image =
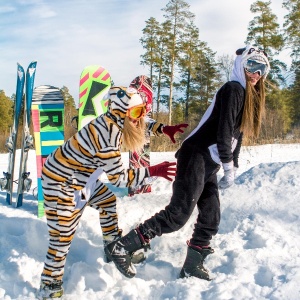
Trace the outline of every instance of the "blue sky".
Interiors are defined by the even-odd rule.
[[[50,84],[58,87],[67,86],[75,100],[78,101],[79,81],[80,74],[85,66],[93,64],[100,64],[108,69],[115,83],[119,85],[128,85],[135,76],[142,74],[148,75],[148,70],[140,65],[140,56],[144,52],[139,40],[142,36],[142,30],[145,26],[145,21],[154,16],[159,22],[164,20],[162,10],[170,0],[12,0],[8,1],[0,0],[0,87],[9,96],[15,92],[17,61],[26,68],[31,61],[38,60],[35,82],[35,86]],[[217,52],[217,56],[225,54],[233,55],[236,49],[243,46],[246,38],[248,25],[255,15],[250,12],[250,5],[255,1],[249,0],[186,0],[190,5],[190,11],[196,15],[196,24],[200,32],[200,40],[207,42],[211,49]],[[281,7],[282,0],[273,0],[271,6],[273,11],[278,17],[278,22],[282,24],[286,10]],[[286,51],[280,58],[289,64],[289,55]]]

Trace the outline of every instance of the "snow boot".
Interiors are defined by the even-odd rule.
[[[125,276],[129,278],[133,278],[136,274],[136,270],[132,263],[132,257],[134,252],[140,249],[144,248],[145,250],[150,248],[149,241],[146,241],[140,233],[138,228],[132,230],[125,236],[107,245],[105,249],[105,252],[108,258],[113,261],[119,271]]]
[[[106,263],[110,263],[112,260],[108,258],[108,257],[106,254],[106,249],[107,245],[114,241],[115,241],[119,240],[122,236],[122,230],[119,230],[119,231],[118,235],[114,238],[115,239],[111,241],[105,240],[103,240],[104,248],[104,260]],[[131,258],[131,262],[134,264],[138,264],[142,262],[146,259],[146,256],[144,255],[144,251],[137,253],[133,253]]]
[[[40,300],[51,300],[53,299],[58,300],[62,299],[63,293],[63,288],[62,286],[63,282],[61,281],[53,281],[52,283],[48,283],[41,281],[40,288],[37,293],[36,297]]]
[[[203,263],[206,257],[210,254],[214,253],[213,249],[209,247],[205,248],[202,248],[198,246],[194,246],[190,244],[188,244],[188,246],[187,255],[183,266],[180,273],[180,278],[189,277],[191,276],[210,281],[212,279],[210,279],[208,271],[204,268]]]
[[[107,245],[113,242],[119,240],[122,236],[122,232],[124,232],[120,229],[119,231],[118,229],[118,234],[111,240],[105,239],[105,238],[103,239],[104,251],[104,260],[106,263],[110,263],[112,260],[109,258],[108,257],[106,253],[106,249]]]

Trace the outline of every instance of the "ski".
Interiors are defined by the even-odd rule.
[[[34,61],[30,63],[27,69],[26,75],[26,79],[25,88],[26,86],[24,104],[23,127],[21,153],[19,173],[18,186],[16,201],[16,207],[22,206],[23,202],[23,195],[24,191],[29,191],[32,181],[29,177],[30,173],[27,170],[27,165],[28,153],[29,149],[33,149],[33,138],[30,134],[31,108],[33,89],[37,62]]]
[[[34,135],[36,154],[37,176],[37,189],[38,211],[38,217],[42,217],[44,214],[44,199],[42,189],[41,174],[43,165],[48,155],[54,151],[58,147],[64,143],[64,100],[60,89],[56,87],[48,85],[43,85],[35,88],[33,93],[32,104],[32,118]]]
[[[146,109],[148,118],[151,118],[152,110],[152,102],[153,92],[151,80],[150,78],[144,75],[137,76],[131,83],[130,87],[137,89],[147,104]],[[144,146],[141,150],[137,151],[129,151],[129,167],[135,168],[144,167],[150,167],[150,132],[146,131],[146,142]],[[130,187],[128,190],[128,194],[131,196],[135,194],[146,193],[151,192],[151,179],[149,180],[146,179],[143,185],[133,188]]]
[[[9,154],[8,161],[8,167],[7,172],[3,172],[5,178],[1,178],[0,181],[1,190],[7,190],[6,198],[6,202],[10,205],[12,204],[13,189],[14,177],[14,171],[16,151],[16,147],[20,115],[22,102],[23,94],[25,79],[25,73],[23,67],[19,64],[17,64],[17,75],[16,96],[14,106],[14,115],[13,124],[11,130],[10,135],[7,139],[6,144]]]

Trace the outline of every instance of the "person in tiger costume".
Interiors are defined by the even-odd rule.
[[[109,108],[107,112],[89,123],[62,145],[49,155],[42,168],[42,183],[44,198],[44,205],[49,234],[49,244],[42,274],[40,288],[37,293],[37,299],[61,299],[63,292],[62,281],[66,259],[77,227],[85,207],[89,205],[99,211],[101,227],[106,229],[102,232],[112,241],[121,237],[121,231],[118,227],[116,208],[116,197],[105,184],[98,179],[99,172],[105,172],[111,184],[117,187],[141,185],[146,177],[163,177],[171,182],[176,170],[176,162],[165,162],[147,168],[127,169],[123,166],[121,158],[121,143],[129,150],[140,149],[145,143],[145,123],[146,103],[135,88],[112,87],[109,92]],[[177,131],[183,132],[177,126],[171,127],[164,132],[173,140]],[[163,130],[160,124],[151,124],[152,131],[157,135],[162,134]],[[89,195],[80,192],[86,185],[90,181]]]

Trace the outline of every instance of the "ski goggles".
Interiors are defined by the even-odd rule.
[[[267,70],[267,65],[256,61],[251,59],[248,59],[245,64],[244,67],[246,71],[253,74],[258,73],[259,73],[260,76],[264,76]]]
[[[142,104],[135,106],[128,109],[126,113],[126,116],[130,117],[129,118],[137,120],[145,116],[146,114],[146,108],[145,104]]]

